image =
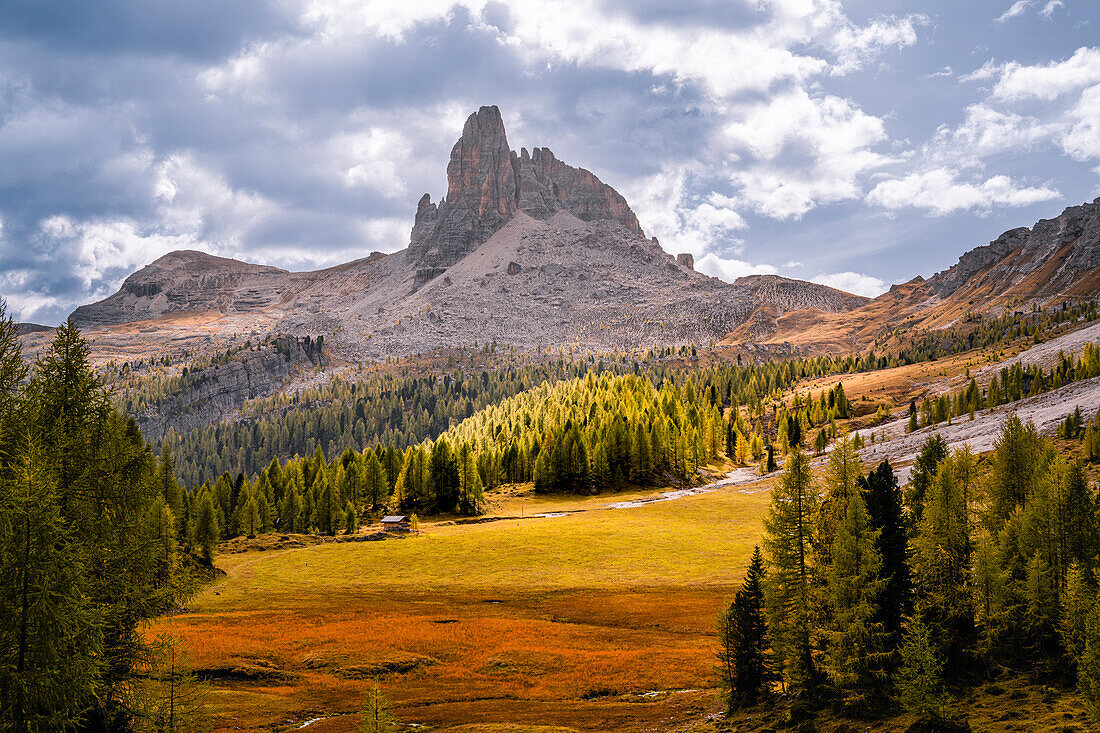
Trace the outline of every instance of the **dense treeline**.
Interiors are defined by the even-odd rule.
[[[191,593],[191,568],[199,567],[184,550],[192,539],[181,535],[178,488],[166,496],[152,452],[132,420],[121,414],[89,365],[87,347],[74,326],[64,325],[28,373],[16,337],[16,326],[5,314],[0,300],[0,729],[18,731],[66,731],[183,730],[194,726],[193,710],[177,696],[187,684],[178,678],[170,718],[162,716],[163,697],[151,685],[165,679],[163,646],[144,637],[144,622],[179,605]]]
[[[275,459],[285,462],[290,457],[311,455],[318,446],[326,456],[335,456],[349,449],[361,451],[372,445],[390,445],[403,449],[435,437],[485,408],[540,385],[582,377],[590,373],[643,374],[657,385],[691,371],[705,399],[726,408],[743,404],[753,415],[764,415],[765,404],[777,403],[783,390],[804,378],[865,371],[886,366],[876,355],[872,354],[855,357],[800,359],[745,366],[726,365],[693,370],[654,362],[615,357],[570,361],[559,359],[548,363],[467,374],[457,370],[447,375],[406,377],[383,375],[356,381],[335,377],[326,383],[291,394],[283,394],[247,402],[236,420],[196,429],[180,435],[171,431],[164,441],[177,457],[176,470],[182,482],[193,486],[224,473],[254,475]]]
[[[830,701],[852,714],[866,717],[898,705],[941,730],[957,715],[944,680],[960,681],[1006,669],[1024,671],[1051,681],[1076,678],[1093,714],[1100,713],[1100,606],[1096,589],[1100,564],[1100,517],[1097,494],[1081,463],[1066,462],[1048,441],[1012,414],[1005,419],[990,459],[980,461],[965,448],[951,453],[939,435],[925,441],[904,496],[887,462],[864,477],[851,441],[838,441],[821,480],[814,477],[804,454],[796,450],[789,457],[765,522],[764,555],[755,556],[743,588],[719,618],[720,668],[731,707],[754,703],[778,684],[811,707]]]
[[[281,394],[247,402],[237,420],[193,430],[181,435],[171,432],[164,441],[179,458],[177,468],[181,480],[190,485],[225,472],[255,475],[275,458],[284,461],[295,455],[310,455],[319,447],[325,455],[335,456],[349,449],[360,451],[374,444],[391,445],[402,449],[438,435],[475,412],[542,383],[581,376],[593,369],[615,368],[598,362],[567,362],[561,360],[548,364],[504,369],[467,376],[460,372],[439,376],[400,377],[385,375],[354,381],[336,376],[324,384],[288,394]]]
[[[185,512],[186,523],[199,526],[201,516],[213,515],[220,536],[253,535],[268,531],[336,533],[357,531],[359,515],[390,505],[409,512],[477,514],[484,509],[484,492],[504,482],[534,481],[537,491],[587,493],[629,484],[641,486],[691,480],[699,466],[718,455],[726,428],[719,406],[701,402],[691,380],[679,387],[668,381],[659,391],[644,376],[589,373],[585,378],[543,385],[478,413],[436,439],[401,450],[394,446],[369,448],[360,453],[349,448],[329,463],[318,445],[312,456],[280,464],[276,459],[252,479],[224,474],[212,484],[207,482],[195,489]],[[164,475],[170,474],[171,454],[165,447],[161,463]]]
[[[874,368],[878,360],[873,356],[803,359],[739,367],[725,365],[693,370],[655,368],[621,358],[616,362],[557,362],[465,379],[458,374],[439,379],[382,377],[359,383],[338,380],[296,396],[271,398],[262,404],[301,405],[301,409],[243,426],[221,425],[200,432],[214,461],[220,435],[261,436],[278,424],[283,435],[314,435],[319,422],[331,448],[346,445],[330,459],[319,442],[305,458],[272,459],[256,473],[226,471],[196,486],[185,508],[186,521],[194,527],[200,506],[208,496],[222,537],[281,531],[336,533],[358,526],[355,518],[388,506],[410,512],[477,514],[484,509],[484,492],[501,484],[533,481],[538,492],[584,492],[691,481],[698,467],[723,450],[742,462],[772,455],[765,442],[767,406],[778,407],[783,391],[802,378]],[[397,435],[392,424],[405,426],[402,441],[376,442],[361,449],[345,429],[354,416],[356,426],[370,419],[375,435]],[[179,453],[165,444],[163,458],[179,475]],[[411,442],[416,429],[428,433],[429,439]],[[845,404],[842,386],[828,393]],[[475,399],[490,404],[474,412]],[[422,409],[404,410],[407,399]],[[234,455],[232,438],[224,454]],[[242,444],[238,458],[249,450]],[[435,433],[447,421],[449,429]]]

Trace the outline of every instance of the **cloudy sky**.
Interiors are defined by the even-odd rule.
[[[17,319],[55,324],[79,304],[113,293],[127,274],[172,249],[192,248],[293,269],[311,269],[406,246],[418,196],[445,193],[445,161],[467,115],[484,103],[501,107],[512,147],[548,146],[564,161],[587,167],[628,197],[644,228],[672,252],[693,251],[698,268],[727,279],[755,272],[775,272],[873,295],[918,273],[929,275],[1011,227],[1027,225],[1100,195],[1100,7],[1094,0],[695,0],[520,0],[509,2],[474,0],[99,0],[6,0],[0,4],[0,293]]]

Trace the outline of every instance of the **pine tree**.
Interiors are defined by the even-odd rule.
[[[773,490],[769,512],[764,522],[765,529],[764,544],[769,564],[766,592],[767,621],[773,648],[783,668],[784,677],[791,689],[803,689],[811,693],[816,689],[817,673],[811,650],[811,605],[816,576],[812,562],[815,539],[815,521],[820,500],[813,479],[809,459],[797,448],[788,458],[778,486]]]
[[[839,690],[843,704],[857,714],[865,714],[881,704],[887,690],[890,661],[889,636],[877,618],[879,611],[877,604],[886,583],[880,578],[882,563],[875,545],[877,534],[871,527],[860,491],[854,491],[849,494],[845,515],[837,527],[832,547],[832,563],[826,572],[830,604],[833,615],[826,658],[826,671],[832,684]]]
[[[763,591],[764,573],[763,557],[757,545],[744,581],[729,607],[719,614],[718,631],[720,646],[717,656],[722,686],[727,696],[727,709],[753,705],[760,699],[770,678],[766,654],[766,628]]]

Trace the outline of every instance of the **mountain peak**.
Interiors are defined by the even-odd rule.
[[[497,106],[482,106],[466,120],[461,136],[452,149],[447,169],[448,190],[445,198],[436,206],[427,193],[420,199],[410,239],[409,260],[415,264],[417,285],[433,279],[478,247],[521,211],[537,219],[544,220],[564,210],[584,221],[615,220],[640,237],[644,235],[636,217],[623,197],[589,171],[567,165],[556,158],[549,148],[534,148],[530,154],[525,148],[518,154],[509,147],[502,117]]]

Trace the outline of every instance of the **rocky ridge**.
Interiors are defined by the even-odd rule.
[[[117,294],[73,312],[78,325],[109,330],[140,321],[140,333],[155,333],[159,323],[188,314],[205,333],[325,335],[330,352],[350,361],[426,353],[442,347],[495,343],[528,349],[568,345],[595,351],[718,340],[751,316],[773,320],[797,309],[848,310],[867,300],[815,284],[775,277],[727,283],[695,271],[691,255],[673,257],[645,234],[625,198],[591,172],[562,162],[547,148],[511,150],[498,108],[484,106],[468,118],[448,160],[448,194],[436,205],[426,193],[419,201],[407,249],[388,255],[373,253],[370,257],[321,271],[296,273],[192,252],[173,252],[130,276]]]
[[[791,343],[805,349],[836,352],[858,351],[898,331],[907,332],[948,328],[974,312],[994,316],[1030,308],[1033,304],[1048,307],[1064,302],[1100,298],[1100,200],[1066,208],[1058,217],[1038,221],[1034,226],[1010,229],[988,244],[965,252],[956,264],[925,280],[919,276],[856,308],[806,310],[756,320],[756,313],[726,339],[727,343],[754,341],[769,343]]]

